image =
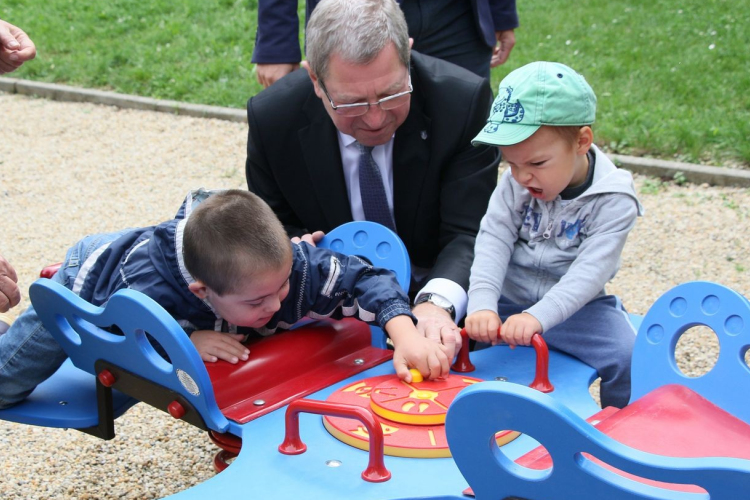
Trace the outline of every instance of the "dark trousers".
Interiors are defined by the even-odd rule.
[[[405,15],[410,35],[414,40],[413,49],[421,53],[452,62],[488,79],[490,78],[490,61],[493,49],[487,46],[483,39],[474,19],[471,3],[466,0],[401,0],[400,5]]]

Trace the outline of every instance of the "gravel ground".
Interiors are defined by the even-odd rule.
[[[0,213],[3,219],[0,252],[16,267],[24,294],[22,305],[11,312],[14,317],[29,303],[26,291],[44,265],[62,260],[67,248],[84,234],[152,224],[172,217],[187,191],[194,187],[245,188],[244,173],[246,125],[235,123],[77,103],[58,102],[0,93],[4,124],[0,139]],[[211,463],[215,449],[204,433],[145,405],[138,405],[116,422],[117,437],[108,443],[78,432],[25,426],[0,421],[0,499],[88,499],[111,498],[136,499],[159,498],[206,480],[214,474]],[[750,230],[750,189],[666,184],[639,176],[635,181],[647,212],[634,229],[624,251],[622,269],[607,289],[621,296],[629,310],[643,315],[658,296],[677,284],[696,279],[720,282],[750,297],[750,252],[746,237]],[[718,349],[713,331],[695,328],[686,333],[678,346],[684,358],[683,370],[698,374],[715,359]]]

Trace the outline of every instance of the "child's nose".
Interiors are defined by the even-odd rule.
[[[267,312],[274,313],[280,309],[280,305],[281,301],[279,295],[274,295],[267,298],[265,302],[265,307]]]

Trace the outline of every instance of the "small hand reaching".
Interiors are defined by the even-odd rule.
[[[412,375],[410,368],[418,370],[425,379],[435,379],[445,377],[450,373],[450,360],[445,351],[445,347],[439,343],[426,338],[419,333],[408,316],[397,316],[389,321],[386,325],[386,330],[394,343],[394,351],[393,362],[397,376],[406,382],[412,382]]]
[[[495,346],[503,340],[499,332],[502,323],[496,312],[489,310],[480,310],[469,315],[465,321],[465,330],[470,338],[479,342],[487,343]]]
[[[512,347],[519,345],[530,345],[532,336],[537,333],[541,333],[542,327],[538,320],[529,313],[521,313],[509,317],[502,326],[502,339]]]
[[[230,363],[235,364],[240,360],[244,361],[248,359],[250,352],[240,341],[245,337],[240,334],[235,334],[225,333],[207,330],[199,330],[192,333],[190,338],[204,362],[215,362],[220,359]]]

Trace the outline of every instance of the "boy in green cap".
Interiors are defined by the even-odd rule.
[[[630,399],[630,361],[636,333],[617,297],[605,294],[604,285],[616,275],[626,238],[643,209],[637,199],[631,173],[618,169],[593,143],[592,124],[595,120],[596,98],[585,78],[561,63],[535,62],[511,72],[501,83],[486,126],[471,143],[497,145],[510,168],[503,173],[480,226],[471,273],[466,328],[471,339],[492,344],[502,340],[511,345],[530,345],[532,334],[541,333],[549,346],[572,355],[595,368],[601,377],[601,406],[625,406]]]

